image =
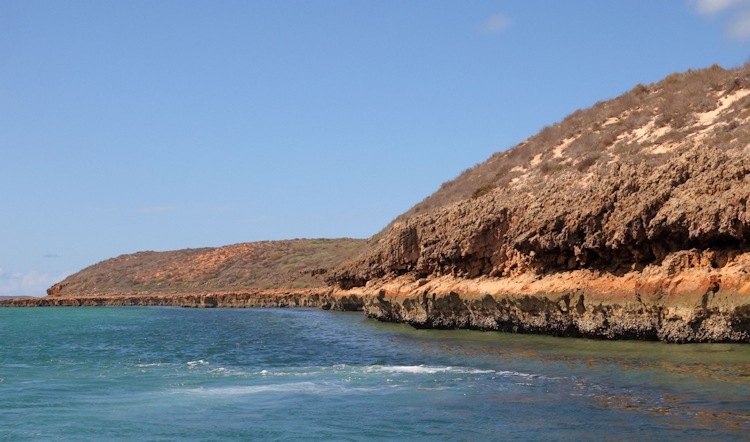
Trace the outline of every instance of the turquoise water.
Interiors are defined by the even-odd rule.
[[[612,342],[479,332],[415,330],[403,325],[376,323],[356,313],[339,313],[302,309],[247,309],[99,308],[0,309],[0,440],[468,440],[746,440],[750,430],[750,345],[672,345],[638,342]]]

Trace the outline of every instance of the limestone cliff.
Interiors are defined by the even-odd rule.
[[[366,252],[338,268],[330,280],[341,288],[377,299],[364,309],[374,317],[411,321],[414,325],[538,331],[571,335],[658,338],[677,341],[748,340],[750,303],[749,251],[750,219],[747,202],[750,192],[750,66],[727,71],[715,66],[709,69],[671,75],[661,82],[646,86],[640,85],[624,95],[576,113],[508,151],[496,155],[452,181],[393,223]],[[530,323],[516,304],[519,296],[538,307],[538,317]],[[456,312],[474,312],[465,316],[445,316],[446,305],[453,305]],[[517,306],[506,310],[486,307],[499,302]],[[599,325],[584,312],[600,311]],[[669,324],[683,331],[670,338]]]

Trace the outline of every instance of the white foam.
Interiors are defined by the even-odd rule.
[[[193,368],[197,366],[208,365],[209,365],[209,362],[206,361],[201,359],[201,360],[187,362],[187,365],[191,368]]]
[[[248,372],[238,372],[238,374],[242,374],[254,376],[260,375],[261,376],[289,377],[300,377],[311,376],[319,374],[323,372],[322,370],[311,370],[310,371],[310,367],[303,367],[309,371],[272,371],[265,369],[258,372],[246,373]],[[290,370],[294,369],[290,367]]]
[[[382,371],[392,373],[400,373],[423,374],[429,374],[440,373],[449,371],[452,367],[433,367],[427,366],[420,365],[416,366],[387,366],[377,367],[378,371]]]
[[[527,378],[537,378],[541,376],[539,375],[538,375],[526,373],[514,371],[497,371],[496,374],[503,376],[507,376]]]
[[[175,392],[203,396],[223,396],[246,395],[269,393],[292,393],[297,394],[301,393],[314,394],[339,393],[343,391],[350,392],[368,392],[375,391],[375,388],[352,388],[344,385],[332,384],[322,384],[311,382],[298,382],[294,383],[286,383],[263,385],[253,385],[226,387],[196,388],[181,390]]]
[[[246,395],[271,392],[313,392],[321,390],[315,383],[309,382],[300,382],[298,383],[276,384],[227,387],[203,388],[199,388],[183,390],[181,392],[200,395],[221,395],[225,396],[232,395]]]
[[[558,377],[548,376],[537,374],[532,374],[514,371],[497,371],[496,374],[501,376],[510,377],[518,377],[531,380],[532,379],[540,379],[548,381],[557,381],[567,379],[563,377]]]
[[[495,371],[493,370],[485,370],[475,369],[471,369],[467,371],[466,372],[466,373],[471,374],[482,374],[495,373]]]
[[[376,370],[391,373],[429,374],[446,373],[473,374],[494,373],[494,370],[489,370],[471,369],[467,368],[446,366],[444,367],[417,365],[415,366],[384,366],[376,367]]]

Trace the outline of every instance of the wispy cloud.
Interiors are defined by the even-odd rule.
[[[65,278],[68,274],[64,274],[57,277],[53,277],[46,273],[41,273],[33,271],[24,273],[20,272],[8,272],[0,267],[0,296],[42,296],[46,294],[46,289],[55,283]]]
[[[58,254],[54,253],[49,253],[44,255],[43,254],[43,258],[48,259],[55,259],[60,258],[62,257]]]
[[[509,18],[503,15],[497,14],[489,17],[482,21],[479,25],[478,30],[484,33],[496,33],[501,31],[505,29],[511,22]]]
[[[696,10],[699,14],[711,16],[734,6],[743,2],[740,0],[692,0],[691,3],[693,3]]]
[[[726,20],[724,23],[724,29],[727,36],[731,39],[745,41],[750,40],[750,0],[689,0],[697,13],[707,17],[713,17],[722,14],[726,15]]]
[[[731,20],[727,26],[726,31],[729,36],[730,37],[737,40],[750,40],[750,7],[747,8]]]

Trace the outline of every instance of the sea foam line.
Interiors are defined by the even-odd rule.
[[[188,361],[187,364],[190,367],[188,368],[193,368],[197,366],[205,365],[209,365],[210,363],[207,361],[200,359],[201,360],[192,361]]]
[[[223,387],[195,388],[174,391],[177,393],[205,396],[220,396],[249,395],[267,393],[293,393],[297,394],[301,393],[318,394],[334,393],[343,391],[350,392],[367,392],[376,390],[378,388],[352,388],[348,386],[336,384],[308,382],[296,382],[292,383],[285,383],[265,385],[254,385]]]
[[[485,370],[446,366],[442,367],[438,366],[413,365],[409,366],[373,366],[372,370],[393,373],[424,374],[449,373],[468,374],[485,374],[494,373],[494,370]]]

